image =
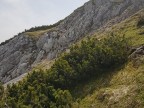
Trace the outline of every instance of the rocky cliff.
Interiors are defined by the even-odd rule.
[[[28,34],[26,33],[21,34],[13,38],[0,46],[0,79],[4,84],[12,79],[17,77],[27,72],[32,68],[32,66],[46,59],[51,60],[58,56],[57,55],[66,50],[69,46],[85,36],[94,32],[104,27],[110,26],[119,22],[127,18],[135,13],[144,7],[144,0],[90,0],[90,1],[86,3],[81,7],[76,10],[70,15],[63,20],[59,25],[47,31],[40,35],[35,39]]]

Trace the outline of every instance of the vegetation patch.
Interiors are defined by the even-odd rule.
[[[25,32],[32,32],[39,31],[43,30],[41,31],[51,29],[59,25],[63,20],[61,20],[56,23],[52,25],[45,25],[33,27],[28,30],[25,30]]]
[[[23,33],[34,39],[38,39],[40,36],[45,35],[43,34],[49,31],[49,29],[47,30],[42,30],[30,32],[27,32]]]
[[[141,18],[138,20],[137,27],[143,27],[144,25],[144,18]]]

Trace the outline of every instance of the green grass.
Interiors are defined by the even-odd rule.
[[[129,107],[143,108],[144,102],[144,66],[142,63],[138,68],[134,68],[132,62],[129,62],[124,68],[120,70],[116,70],[116,71],[111,73],[110,75],[106,75],[101,78],[103,79],[94,79],[87,83],[82,86],[83,85],[81,85],[75,89],[79,95],[84,96],[84,98],[81,98],[78,100],[73,104],[73,108],[96,108],[94,107],[101,108],[105,108],[109,107],[116,108],[114,107],[122,108]],[[87,94],[86,96],[84,95]],[[136,107],[137,106],[139,107]]]
[[[45,33],[49,31],[49,29],[47,30],[42,30],[31,32],[25,32],[25,34],[32,38],[37,39]]]

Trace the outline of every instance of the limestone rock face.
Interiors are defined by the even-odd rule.
[[[32,39],[31,37],[24,34],[19,35],[10,40],[6,43],[0,46],[0,80],[5,83],[27,72],[31,69],[32,65],[33,65],[40,62],[45,59],[46,59],[50,60],[55,58],[59,54],[64,51],[72,44],[85,36],[97,31],[98,29],[109,26],[108,23],[111,22],[110,24],[112,25],[118,23],[123,20],[127,18],[143,8],[144,8],[144,0],[90,0],[90,1],[86,3],[81,7],[75,10],[72,14],[67,17],[57,26],[51,30],[44,34],[37,40]]]
[[[6,82],[24,73],[29,69],[31,64],[33,63],[34,59],[36,46],[33,40],[32,40],[26,36],[22,35],[18,36],[17,36],[4,45],[1,45],[0,48],[0,79],[2,82]]]

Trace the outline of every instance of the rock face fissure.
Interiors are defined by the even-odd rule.
[[[77,41],[88,34],[89,34],[97,30],[105,25],[110,21],[113,21],[113,25],[127,18],[135,13],[144,7],[144,0],[90,0],[90,1],[86,3],[81,7],[76,10],[70,15],[63,20],[58,26],[39,37],[39,39],[38,40],[34,40],[28,36],[24,34],[19,35],[11,39],[11,40],[4,44],[0,46],[0,79],[4,84],[12,79],[17,77],[24,73],[28,72],[34,64],[38,63],[45,59],[51,60],[66,49],[73,43]]]

